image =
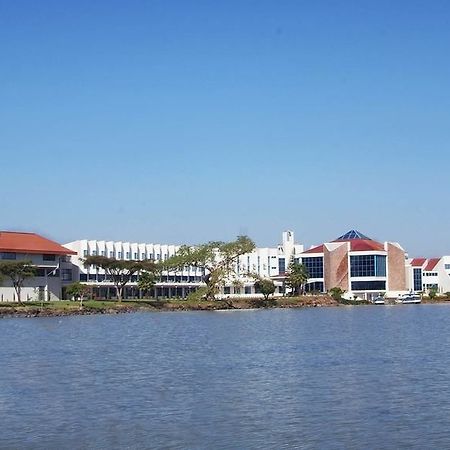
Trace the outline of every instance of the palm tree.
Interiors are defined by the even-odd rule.
[[[309,278],[309,274],[306,266],[302,264],[292,260],[288,268],[288,273],[286,281],[287,285],[292,289],[293,294],[299,295],[304,293],[304,287]]]

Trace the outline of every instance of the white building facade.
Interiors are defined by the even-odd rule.
[[[96,296],[103,298],[111,298],[115,296],[114,286],[102,269],[93,266],[85,267],[83,261],[88,256],[104,256],[124,260],[143,260],[164,261],[177,253],[179,245],[139,243],[116,241],[93,240],[77,240],[63,245],[75,253],[71,258],[74,269],[74,278],[93,287]],[[303,252],[303,245],[295,243],[293,231],[285,231],[282,235],[282,243],[276,247],[262,248],[256,248],[253,252],[240,256],[235,268],[239,283],[226,283],[222,290],[222,295],[230,297],[255,294],[255,278],[247,276],[249,272],[263,278],[272,278],[284,274],[291,259]],[[205,273],[202,268],[186,267],[183,271],[163,272],[160,281],[156,283],[155,290],[156,296],[165,298],[178,297],[185,297],[200,287],[204,285],[203,280]],[[125,290],[125,297],[134,298],[140,295],[137,287],[138,275],[134,275]],[[282,295],[283,289],[282,283],[278,283],[277,293]]]
[[[445,256],[438,258],[414,258],[408,260],[407,269],[407,281],[409,289],[418,292],[429,292],[431,288],[436,290],[438,294],[444,294],[450,292],[450,256]]]

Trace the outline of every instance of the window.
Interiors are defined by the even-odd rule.
[[[138,260],[139,256],[138,258],[138,253],[135,252],[134,255],[134,259],[137,260]]]
[[[369,290],[378,291],[382,291],[386,289],[386,282],[384,281],[356,281],[351,283],[351,287],[353,291]]]
[[[122,259],[123,252],[122,254],[122,252],[118,252],[118,259]]]
[[[86,282],[87,280],[87,274],[85,274],[81,273],[79,276],[81,282]]]
[[[16,253],[8,252],[5,252],[1,253],[1,259],[10,260],[15,260],[16,258]]]
[[[229,295],[231,292],[231,290],[229,286],[225,286],[224,289],[224,293],[225,295]]]
[[[130,252],[126,252],[126,259],[130,259]]]
[[[110,251],[109,253],[109,257],[111,258],[115,258],[115,252],[114,251]]]
[[[419,268],[414,268],[413,271],[413,287],[414,291],[421,291],[422,289],[422,270]]]
[[[285,273],[286,269],[285,262],[285,258],[279,258],[279,273],[281,274]]]
[[[450,270],[450,264],[445,264],[445,270]]]
[[[43,257],[43,261],[55,261],[56,259],[55,255],[49,254],[44,254]]]
[[[308,292],[324,292],[324,283],[322,282],[310,282],[312,283],[307,283],[305,286],[305,291]]]
[[[83,250],[83,256],[86,257],[88,256],[88,251],[87,250]]]
[[[251,286],[245,286],[244,290],[245,294],[251,294]]]
[[[323,272],[324,274],[323,267],[323,257],[306,257],[302,258],[302,263],[306,268],[308,273],[308,277],[311,278],[322,278],[324,277]]]
[[[234,289],[234,294],[241,294],[241,288],[239,286],[235,286]]]
[[[92,252],[92,256],[97,256],[97,251],[93,250]]]
[[[61,280],[64,281],[72,281],[73,278],[72,269],[61,269]]]
[[[382,255],[358,255],[356,256],[350,256],[350,273],[351,277],[367,277],[371,276],[386,277],[386,257]]]

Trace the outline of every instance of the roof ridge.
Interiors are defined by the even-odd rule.
[[[25,234],[36,235],[36,233],[34,232],[15,231],[4,230],[0,230],[0,233],[18,234]]]

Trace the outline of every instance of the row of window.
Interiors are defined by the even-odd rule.
[[[108,256],[109,258],[113,258],[131,260],[131,259],[138,260],[147,260],[145,259],[154,260],[165,260],[169,258],[169,254],[150,254],[135,252],[134,253],[130,252],[126,252],[118,251],[119,252],[111,251],[107,252],[103,251],[99,252],[93,250],[89,256],[88,250],[83,250],[83,257],[94,256]]]
[[[323,278],[324,276],[323,261],[323,257],[308,257],[306,258],[302,258],[302,262],[305,267],[306,267],[308,274],[309,278]]]
[[[73,279],[73,273],[72,269],[64,269],[66,268],[61,269],[51,270],[44,268],[35,268],[35,276],[38,277],[58,277],[60,276],[62,281],[72,281]]]
[[[386,282],[384,281],[355,281],[351,283],[351,287],[352,291],[382,291],[386,290]]]
[[[367,277],[371,276],[386,277],[386,256],[380,255],[357,255],[353,256],[350,256],[350,277]]]
[[[224,295],[237,294],[243,294],[241,293],[248,294],[252,294],[252,286],[244,286],[243,288],[239,287],[234,287],[226,286],[222,289],[224,289]],[[279,293],[284,293],[283,286],[278,286],[277,289]],[[260,293],[260,291],[259,290],[255,288],[254,293]]]
[[[161,276],[158,282],[181,283],[199,283],[203,281],[203,276],[184,276],[178,275],[174,276],[170,275],[168,276]],[[104,274],[91,273],[87,274],[80,273],[79,277],[81,282],[112,282],[112,278]],[[130,280],[131,282],[136,283],[139,279],[139,275],[133,275]]]
[[[17,258],[17,253],[11,252],[4,252],[0,253],[0,259],[5,260],[16,260]],[[56,261],[56,255],[52,254],[43,254],[42,256],[42,260],[45,261]]]
[[[423,272],[423,276],[438,276],[438,273],[436,272]]]

